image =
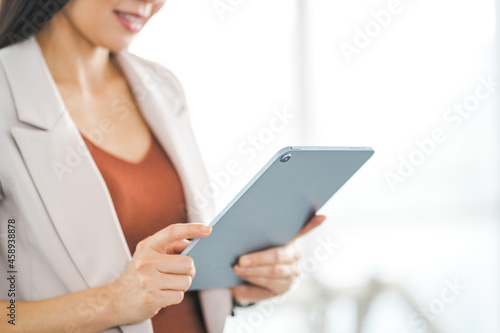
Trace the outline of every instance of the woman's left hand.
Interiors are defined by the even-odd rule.
[[[299,254],[294,245],[295,240],[321,224],[327,217],[323,215],[315,215],[289,243],[284,246],[278,247],[241,256],[239,259],[238,264],[233,267],[235,273],[250,284],[236,286],[231,288],[234,297],[236,301],[243,304],[247,303],[251,303],[284,293],[290,289],[299,274],[298,266]]]

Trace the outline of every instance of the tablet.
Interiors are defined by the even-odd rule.
[[[233,286],[245,283],[233,271],[233,266],[241,255],[270,248],[284,245],[292,239],[304,225],[347,181],[374,153],[373,148],[357,147],[286,147],[278,152],[215,218],[210,224],[213,228],[210,236],[194,240],[182,253],[191,257],[194,261],[196,272],[189,290],[196,290]]]

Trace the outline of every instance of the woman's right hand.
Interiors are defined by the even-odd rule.
[[[113,295],[113,308],[119,319],[120,324],[135,324],[151,318],[159,312],[162,308],[179,303],[183,300],[184,294],[190,286],[195,273],[194,263],[191,257],[179,254],[191,243],[187,239],[207,237],[211,232],[211,227],[206,225],[190,223],[183,223],[179,224],[172,224],[138,243],[136,250],[124,274],[108,286]]]

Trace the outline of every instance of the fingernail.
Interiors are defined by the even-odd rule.
[[[240,273],[244,271],[245,269],[243,267],[239,266],[235,266],[234,269],[236,273]]]
[[[210,233],[210,232],[212,228],[211,226],[203,225],[204,226],[200,226],[202,227],[200,228],[202,232],[206,233]]]
[[[249,258],[246,256],[242,256],[239,261],[240,265],[243,266],[249,266],[251,262],[250,258]]]

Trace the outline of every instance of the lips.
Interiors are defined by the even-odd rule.
[[[133,33],[136,33],[140,31],[144,25],[145,21],[144,17],[140,15],[135,13],[130,13],[117,11],[113,11],[118,20],[122,25],[124,28]]]

